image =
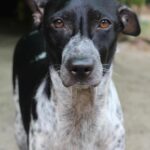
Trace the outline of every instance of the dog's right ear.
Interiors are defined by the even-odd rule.
[[[123,26],[122,34],[123,33],[129,35],[135,36],[139,35],[141,31],[139,22],[136,14],[129,8],[125,6],[121,6],[119,9],[119,15],[121,22]]]
[[[32,14],[34,22],[35,27],[36,26],[39,26],[40,25],[43,18],[44,10],[44,8],[46,4],[49,0],[26,0],[27,3],[33,14]]]

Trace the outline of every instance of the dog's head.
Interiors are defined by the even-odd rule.
[[[45,35],[46,40],[48,44],[48,52],[50,56],[50,60],[51,64],[57,64],[61,65],[60,72],[60,76],[64,85],[67,86],[71,86],[77,84],[95,86],[99,84],[105,74],[110,68],[116,48],[116,44],[117,38],[119,33],[123,33],[129,35],[137,36],[140,32],[140,28],[137,17],[134,12],[128,8],[119,4],[119,3],[114,0],[28,0],[32,9],[34,13],[39,14],[34,18],[36,22],[40,23]]]

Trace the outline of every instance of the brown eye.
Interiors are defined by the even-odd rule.
[[[109,21],[110,20],[104,19],[100,21],[99,28],[104,29],[110,28],[109,27],[111,24],[111,22]]]
[[[63,20],[59,19],[58,19],[53,22],[53,26],[56,28],[63,28],[64,27],[64,23]]]

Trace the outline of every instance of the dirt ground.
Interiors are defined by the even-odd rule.
[[[115,81],[121,101],[124,113],[125,121],[126,135],[127,133],[126,140],[127,150],[150,150],[150,45],[146,45],[144,42],[140,41],[133,42],[135,41],[131,42],[119,43],[119,48],[120,52],[116,56],[114,63],[114,73],[113,77]],[[14,104],[12,98],[11,71],[12,67],[12,61],[13,49],[15,44],[19,37],[14,35],[9,35],[5,34],[0,36],[0,150],[17,150],[17,147],[15,143],[14,132],[14,121],[15,111]]]

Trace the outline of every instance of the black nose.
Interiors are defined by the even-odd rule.
[[[80,59],[82,60],[78,59],[73,59],[75,60],[71,60],[69,64],[69,70],[72,75],[81,79],[82,78],[88,77],[91,73],[94,67],[94,63],[93,60],[89,59]]]

